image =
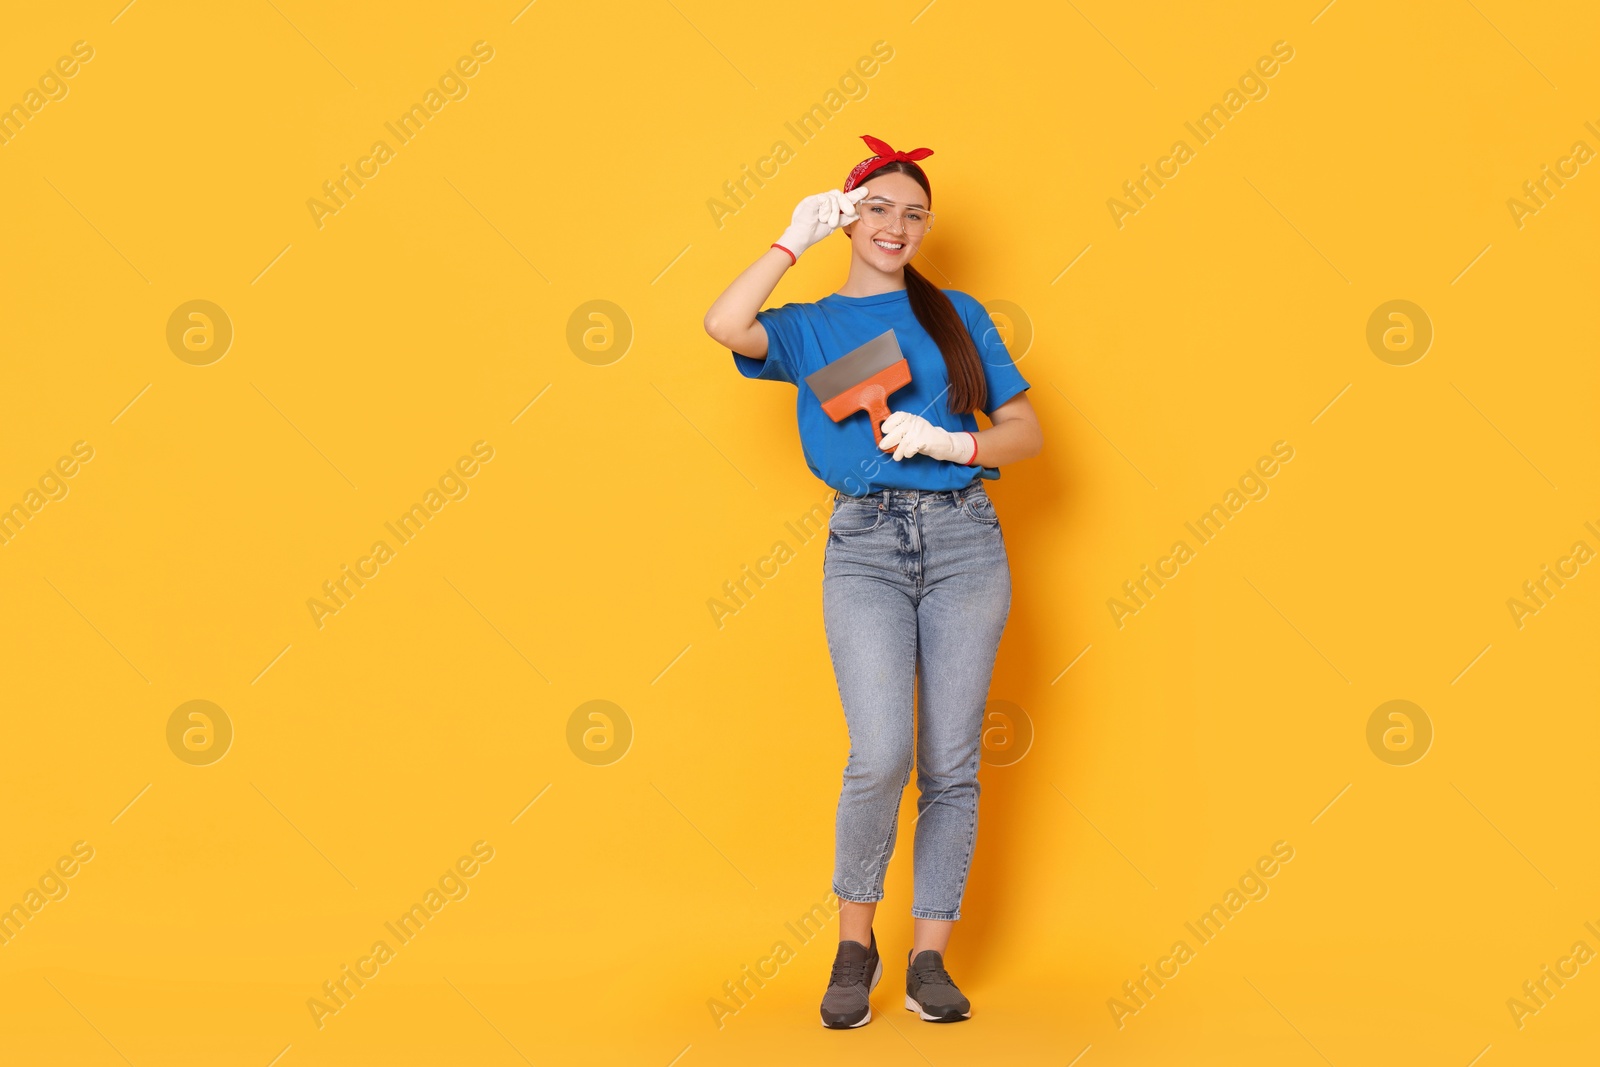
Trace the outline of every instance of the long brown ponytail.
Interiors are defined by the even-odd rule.
[[[908,263],[904,271],[909,303],[918,321],[935,341],[944,357],[950,384],[948,402],[951,411],[958,414],[974,412],[986,403],[986,382],[980,357],[969,330],[945,292]],[[874,171],[873,176],[897,172],[907,174],[923,188],[931,208],[931,188],[920,167],[913,163],[896,160]]]
[[[937,343],[944,357],[951,386],[948,396],[949,407],[953,413],[970,413],[986,403],[986,382],[979,354],[968,329],[946,293],[918,272],[908,263],[904,269],[909,302],[918,320]]]

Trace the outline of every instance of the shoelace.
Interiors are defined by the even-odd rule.
[[[955,984],[949,974],[942,966],[934,965],[922,965],[913,969],[913,975],[921,985],[941,985],[955,988]]]
[[[835,960],[830,977],[830,985],[844,985],[861,984],[865,982],[868,961],[864,958],[858,962],[852,960],[846,957],[840,957]]]

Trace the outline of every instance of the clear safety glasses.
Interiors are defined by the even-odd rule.
[[[898,230],[909,236],[921,236],[933,227],[934,213],[920,207],[907,207],[883,197],[872,196],[858,202],[856,208],[859,218],[872,230]],[[901,225],[897,228],[894,223],[898,217]]]

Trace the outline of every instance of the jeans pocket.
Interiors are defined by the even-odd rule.
[[[875,500],[838,500],[835,504],[829,519],[829,532],[841,536],[866,533],[878,528],[883,522],[883,510]]]
[[[980,490],[967,493],[958,510],[971,521],[986,526],[998,526],[999,519],[992,502],[985,492]]]

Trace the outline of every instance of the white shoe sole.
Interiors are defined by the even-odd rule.
[[[872,1017],[870,1001],[866,1013],[860,1021],[848,1027],[829,1027],[824,1021],[822,1024],[824,1028],[832,1029],[849,1028],[856,1028],[864,1025],[871,1021]],[[873,976],[869,984],[869,996],[881,979],[883,968],[882,960],[880,956]]]
[[[905,1003],[906,1009],[917,1013],[922,1020],[936,1022],[945,1022],[950,1020],[923,1012],[915,999],[908,994]],[[961,1014],[960,1018],[966,1019],[971,1017],[970,1007],[967,1012]]]

